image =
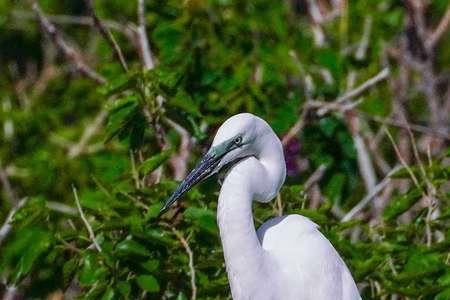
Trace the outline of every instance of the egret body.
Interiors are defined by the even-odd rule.
[[[232,296],[235,300],[361,300],[354,281],[346,265],[331,244],[319,231],[317,225],[307,218],[300,215],[290,215],[273,218],[265,222],[256,232],[252,212],[252,201],[268,202],[277,195],[285,179],[286,170],[284,156],[281,142],[268,124],[260,118],[247,112],[230,117],[219,129],[210,149],[201,161],[180,185],[166,203],[162,211],[167,209],[195,184],[222,169],[227,169],[223,180],[218,203],[217,217]]]

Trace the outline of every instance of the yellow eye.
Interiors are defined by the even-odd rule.
[[[234,143],[237,145],[240,145],[242,142],[242,138],[243,137],[239,136],[234,139]]]

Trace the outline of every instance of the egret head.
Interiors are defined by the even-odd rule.
[[[233,164],[246,157],[253,156],[258,157],[262,150],[264,145],[264,137],[273,132],[269,125],[262,119],[249,113],[241,113],[231,117],[224,122],[218,130],[211,146],[209,150],[196,166],[177,188],[162,208],[161,213],[165,211],[193,186],[219,171],[225,167]]]

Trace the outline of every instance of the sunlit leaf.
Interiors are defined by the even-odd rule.
[[[144,175],[148,174],[156,169],[162,164],[169,158],[171,154],[171,150],[165,150],[158,154],[153,156],[142,163],[139,167],[139,172]]]
[[[158,292],[160,289],[158,282],[154,276],[150,275],[141,275],[137,277],[136,280],[139,286],[144,290],[150,292]]]

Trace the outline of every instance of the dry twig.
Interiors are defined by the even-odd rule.
[[[310,109],[310,103],[308,100],[303,106],[302,112],[299,118],[295,124],[291,127],[287,133],[283,136],[282,141],[283,146],[285,146],[295,137],[296,137],[303,128],[305,124],[305,121]]]
[[[29,198],[24,198],[18,202],[16,206],[11,209],[6,218],[4,223],[0,229],[0,247],[4,240],[8,235],[12,229],[12,227],[11,222],[16,212],[22,208],[27,202]]]
[[[101,109],[100,111],[91,123],[85,129],[81,136],[80,140],[74,145],[69,148],[68,155],[70,158],[74,158],[78,156],[86,151],[88,141],[100,130],[101,126],[106,119],[108,115],[108,111]]]
[[[2,168],[1,163],[0,166],[0,181],[3,187],[4,193],[5,191],[6,196],[12,205],[16,204],[18,200],[17,201],[17,196],[9,180],[9,178],[8,174],[6,170]]]
[[[169,226],[174,234],[178,239],[184,248],[188,256],[189,260],[189,264],[191,283],[191,291],[192,289],[191,300],[197,299],[196,298],[197,291],[196,282],[196,276],[194,264],[194,257],[193,252],[189,245],[187,241],[179,231],[174,228],[170,226]]]
[[[336,104],[341,104],[347,101],[359,96],[367,90],[382,81],[388,78],[390,72],[389,68],[384,68],[383,70],[357,87],[345,93],[344,94],[328,104],[325,104],[318,110],[317,115],[321,116],[328,112],[328,110],[333,108]]]
[[[355,113],[365,119],[370,120],[375,122],[389,125],[405,129],[409,128],[414,131],[429,135],[448,140],[450,140],[450,134],[443,132],[439,130],[434,130],[422,125],[412,123],[406,124],[403,122],[387,117],[383,118],[376,116],[372,116],[362,112],[356,111]]]
[[[385,68],[373,77],[366,81],[362,84],[354,89],[345,93],[332,102],[325,102],[312,100],[308,100],[303,106],[302,112],[297,122],[290,128],[286,134],[282,139],[282,144],[287,145],[303,128],[305,124],[305,119],[307,115],[313,108],[317,109],[317,113],[320,117],[325,114],[331,110],[342,110],[343,106],[343,103],[355,97],[360,96],[364,92],[378,83],[384,80],[388,77],[390,73],[389,68]],[[347,105],[344,110],[352,109],[356,104]]]
[[[375,187],[376,183],[376,177],[374,168],[372,160],[369,154],[368,148],[365,143],[360,133],[359,119],[355,115],[350,112],[347,116],[347,121],[349,125],[353,140],[354,145],[357,155],[357,160],[359,169],[367,190],[369,192]]]
[[[343,222],[349,221],[366,206],[371,201],[375,198],[377,194],[381,191],[390,183],[392,179],[389,177],[393,174],[398,171],[401,167],[402,166],[396,166],[390,171],[386,177],[373,188],[364,198],[345,215],[341,220]]]
[[[69,24],[87,26],[93,26],[95,25],[91,17],[84,16],[64,15],[58,14],[60,15],[46,15],[46,18],[51,22],[55,24]],[[135,31],[135,28],[131,26],[122,24],[111,20],[103,20],[102,23],[109,29],[117,31],[122,33],[128,36]],[[12,16],[17,19],[34,19],[32,20],[39,19],[35,14],[28,11],[20,10],[12,10]]]
[[[370,37],[372,29],[372,16],[367,16],[365,19],[364,23],[363,34],[355,54],[355,58],[358,60],[362,60],[365,59],[370,40]]]
[[[435,47],[438,42],[444,34],[448,29],[450,24],[450,4],[449,6],[446,11],[446,12],[438,25],[429,38],[426,42],[428,47],[431,48]]]
[[[179,150],[177,155],[171,156],[170,163],[174,172],[174,180],[181,180],[185,178],[187,171],[187,161],[189,157],[190,151],[190,140],[191,138],[189,132],[183,127],[172,120],[166,117],[167,118],[162,119],[179,134],[181,139],[180,144]]]
[[[153,69],[155,65],[150,48],[146,31],[145,12],[145,5],[144,0],[138,0],[138,8],[137,12],[138,16],[138,24],[137,33],[139,46],[139,50],[144,66],[144,68],[148,70]]]
[[[80,203],[78,196],[77,191],[74,185],[72,185],[72,188],[75,200],[80,216],[88,231],[89,235],[90,238],[98,252],[102,252],[102,250],[100,246],[97,242],[94,232],[91,226],[85,216]]]
[[[320,181],[325,173],[326,169],[326,165],[322,164],[321,164],[306,181],[304,185],[305,192],[306,191],[307,191],[315,184]]]
[[[42,28],[50,37],[51,39],[64,55],[75,67],[78,72],[83,75],[91,79],[100,84],[104,84],[106,81],[101,75],[96,72],[85,63],[82,58],[80,54],[67,44],[55,27],[46,17],[43,13],[37,2],[33,1],[32,7],[37,15]]]
[[[120,62],[122,66],[125,71],[128,71],[128,67],[122,52],[114,37],[111,33],[103,23],[98,17],[95,12],[93,4],[93,0],[85,0],[85,3],[89,13],[91,16],[93,20],[94,25],[95,25],[103,36],[113,49],[115,54],[117,58]]]

